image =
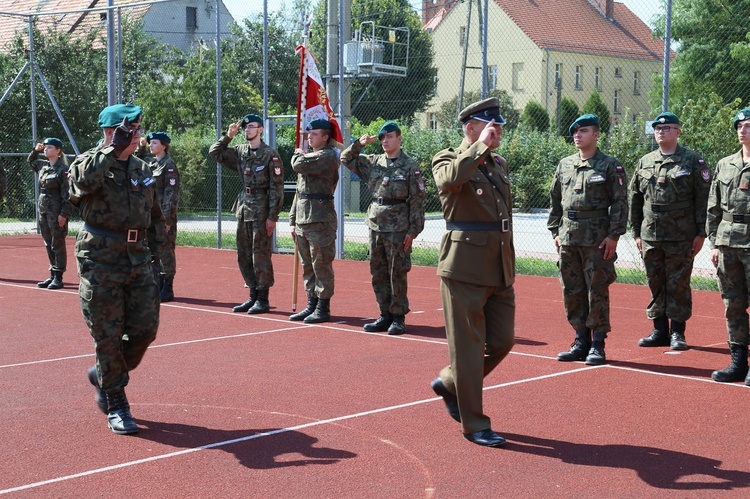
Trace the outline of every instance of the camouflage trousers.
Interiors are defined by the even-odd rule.
[[[39,225],[41,234],[44,241],[47,254],[50,265],[49,270],[54,271],[65,272],[67,267],[67,250],[65,240],[68,233],[68,224],[67,220],[63,227],[60,227],[58,221],[58,215],[49,212],[45,213],[40,213]]]
[[[692,241],[648,241],[642,240],[642,254],[649,288],[651,292],[652,298],[647,308],[647,317],[651,320],[664,316],[677,321],[686,322],[692,315],[692,298],[690,280],[693,266],[692,249]]]
[[[274,274],[272,262],[272,237],[268,236],[264,220],[252,221],[237,221],[237,256],[239,269],[246,285],[251,289],[268,289],[274,285]]]
[[[748,312],[750,287],[750,249],[719,246],[719,255],[717,272],[719,289],[725,306],[725,313],[729,344],[750,345],[749,320]]]
[[[372,284],[376,299],[381,313],[390,313],[394,315],[406,315],[409,311],[407,292],[407,275],[411,268],[411,247],[406,251],[402,248],[406,232],[380,232],[369,230],[370,251],[370,270],[372,278]]]
[[[172,225],[166,235],[166,240],[162,245],[160,249],[160,273],[164,276],[171,278],[175,276],[176,272],[176,259],[175,255],[176,235],[176,225]]]
[[[603,257],[603,250],[595,246],[580,246],[562,245],[560,249],[558,263],[563,294],[563,300],[567,319],[576,332],[587,328],[593,331],[604,333],[611,331],[610,319],[609,286],[617,279],[614,264],[617,256],[606,261]]]
[[[77,262],[80,279],[79,292],[82,313],[94,342],[100,385],[106,393],[125,387],[129,380],[129,372],[139,365],[148,347],[155,339],[159,321],[159,291],[155,283],[151,267],[149,263],[127,268],[105,265],[86,258],[79,257]]]
[[[503,288],[482,286],[442,277],[440,287],[449,352],[450,364],[441,370],[440,378],[448,390],[457,395],[463,433],[471,433],[491,428],[490,418],[483,413],[483,379],[508,355],[514,344],[515,310],[515,295],[513,286]]]
[[[302,265],[305,290],[308,297],[316,297],[329,300],[334,294],[334,279],[333,262],[335,255],[336,225],[327,223],[309,223],[311,224],[296,225],[295,229],[296,235],[296,243]]]

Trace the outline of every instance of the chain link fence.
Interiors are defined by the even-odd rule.
[[[666,3],[647,0],[547,0],[538,2],[462,0],[426,0],[413,6],[405,0],[346,0],[340,46],[344,63],[343,122],[347,141],[377,130],[387,120],[396,119],[403,129],[403,150],[421,163],[427,187],[425,231],[415,240],[414,263],[435,266],[444,225],[430,163],[436,151],[460,144],[461,135],[456,118],[458,110],[485,95],[499,97],[507,123],[499,151],[510,163],[515,207],[514,226],[519,273],[557,275],[555,248],[546,226],[551,176],[559,159],[575,152],[566,128],[582,112],[596,112],[603,121],[600,149],[616,156],[631,175],[640,157],[656,147],[646,122],[661,111],[666,94],[669,108],[685,122],[680,142],[702,154],[710,165],[739,148],[730,120],[736,110],[749,104],[750,82],[745,77],[750,60],[750,0],[672,0],[671,16],[667,16]],[[337,84],[338,67],[326,58],[339,56],[325,44],[336,32],[326,1],[318,2],[300,23],[299,8],[233,21],[225,5],[215,0],[160,0],[152,2],[117,0],[110,15],[115,29],[108,63],[107,8],[50,12],[0,12],[0,156],[7,178],[5,199],[0,202],[0,233],[36,233],[36,183],[25,157],[45,137],[61,137],[70,156],[94,146],[101,136],[96,117],[114,91],[117,101],[134,102],[144,108],[144,131],[167,131],[172,138],[171,154],[180,169],[182,182],[177,244],[234,247],[235,224],[233,208],[243,184],[238,174],[216,166],[208,156],[208,148],[228,126],[249,112],[267,116],[265,135],[282,156],[287,191],[282,217],[287,217],[296,177],[290,166],[294,143],[299,58],[294,53],[306,27],[324,80]],[[344,169],[344,257],[367,260],[367,231],[363,217],[372,196],[360,181]],[[623,236],[617,250],[620,281],[645,283],[641,260],[631,236]],[[714,287],[707,247],[696,257],[694,284]],[[281,252],[293,247],[287,223],[277,225],[277,246]],[[668,18],[672,47],[664,51]],[[382,152],[376,142],[365,149],[366,154]],[[338,93],[328,93],[334,109],[338,109]],[[74,232],[81,224],[74,217],[70,226]],[[264,54],[263,33],[268,38],[268,52]],[[670,65],[665,82],[665,52]],[[222,93],[217,100],[217,79]]]

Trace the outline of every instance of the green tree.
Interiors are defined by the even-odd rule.
[[[489,92],[489,97],[494,97],[498,98],[500,106],[500,113],[506,121],[505,129],[513,129],[518,126],[520,115],[519,111],[515,109],[512,97],[504,90],[497,89]],[[436,114],[436,119],[441,128],[453,128],[458,126],[457,115],[457,105],[458,97],[456,96],[451,99],[443,103]],[[481,100],[481,92],[478,90],[474,91],[468,91],[464,92],[463,105],[465,107],[474,102]]]
[[[520,119],[520,126],[529,130],[545,132],[549,129],[550,123],[550,117],[548,111],[539,103],[535,101],[529,101],[525,107]]]
[[[569,128],[570,126],[577,118],[581,114],[577,104],[572,98],[567,97],[563,97],[560,103],[560,125],[558,131],[558,135],[570,139]]]
[[[597,91],[593,91],[585,103],[582,110],[582,114],[586,114],[590,113],[595,114],[599,117],[600,124],[599,127],[602,134],[608,134],[610,130],[610,113],[599,92]]]
[[[387,114],[389,119],[396,119],[403,123],[410,123],[416,114],[425,110],[434,93],[434,83],[437,71],[433,64],[434,57],[432,40],[427,32],[421,28],[421,20],[407,0],[352,0],[351,9],[351,27],[352,33],[360,29],[360,22],[371,21],[377,26],[396,27],[407,27],[410,33],[407,77],[357,78],[351,84],[352,106],[352,115],[364,123],[368,123],[380,116]],[[321,73],[325,73],[326,61],[326,1],[322,0],[315,6],[311,31],[311,47],[318,61]],[[403,47],[397,46],[395,50],[395,60],[404,60],[406,54]],[[337,101],[336,96],[329,96],[333,102]]]

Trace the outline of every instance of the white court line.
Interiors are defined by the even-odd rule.
[[[338,422],[396,410],[442,400],[442,396],[425,399],[370,410],[312,422],[247,436],[208,444],[201,446],[135,460],[64,476],[0,490],[0,495],[36,488],[47,485],[129,467],[151,462],[180,456],[208,449],[216,448],[279,434]],[[484,391],[566,375],[592,369],[587,367],[556,373],[549,374],[485,387]]]

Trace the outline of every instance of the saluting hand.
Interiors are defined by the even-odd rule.
[[[233,138],[238,132],[241,126],[242,121],[241,118],[238,122],[230,124],[227,133],[228,138]]]
[[[34,148],[35,151],[39,152],[43,151],[44,147],[45,146],[41,143],[37,143],[35,147]]]
[[[498,138],[498,133],[495,127],[495,121],[494,119],[488,122],[480,134],[478,140],[483,143],[488,147],[492,148],[494,143]]]
[[[368,134],[364,134],[363,136],[359,138],[359,142],[363,147],[377,140],[377,136],[373,136]]]

